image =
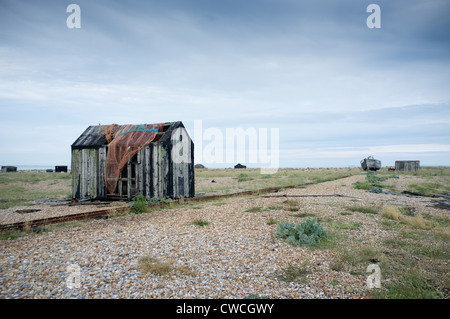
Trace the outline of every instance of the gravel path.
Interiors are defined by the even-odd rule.
[[[408,198],[385,194],[374,194],[352,188],[352,182],[363,180],[365,176],[353,176],[344,179],[276,193],[290,195],[325,195],[342,194],[350,197],[289,197],[298,203],[298,212],[287,210],[286,197],[265,198],[261,196],[250,196],[184,205],[180,208],[159,210],[147,214],[122,216],[105,220],[93,220],[76,227],[61,228],[48,233],[32,234],[13,240],[0,240],[0,298],[245,298],[252,294],[268,298],[364,298],[367,276],[334,271],[330,267],[334,257],[333,249],[318,250],[302,247],[293,247],[275,235],[277,225],[268,223],[271,219],[290,221],[299,224],[302,219],[292,215],[302,213],[315,213],[317,217],[328,218],[343,222],[358,222],[361,226],[356,230],[340,230],[360,245],[376,246],[377,241],[395,236],[392,232],[384,229],[378,221],[382,216],[355,212],[349,215],[341,215],[346,206],[359,205],[380,207],[389,203],[401,205],[406,200],[420,212],[443,214],[437,209],[428,207],[430,199],[421,198]],[[181,270],[165,276],[143,272],[139,265],[139,260],[147,255],[163,262],[173,262],[172,267]],[[290,265],[307,267],[306,280],[282,281],[279,275]],[[79,274],[79,286],[69,288],[67,281],[75,275]],[[200,227],[191,223],[197,219],[208,221],[209,225]],[[79,273],[67,268],[71,265],[79,266]],[[3,222],[11,211],[1,212]],[[251,212],[247,209],[261,207],[259,211]]]

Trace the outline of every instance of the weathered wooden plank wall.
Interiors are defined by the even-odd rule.
[[[396,161],[395,164],[395,170],[400,171],[418,171],[420,168],[420,161]]]
[[[107,192],[107,190],[105,180],[105,170],[107,154],[107,146],[102,146],[98,151],[98,157],[99,157],[97,170],[98,174],[98,188],[97,186],[98,192],[98,197],[101,198],[106,198]]]
[[[193,144],[185,128],[178,128],[171,137],[172,155],[172,168],[173,191],[171,195],[174,197],[191,197],[191,188],[193,187],[190,182],[193,177],[190,173],[193,169]]]
[[[76,149],[72,150],[72,183],[73,181],[72,194],[73,198],[77,198],[81,199],[86,198],[94,198],[98,197],[98,187],[99,159],[98,150],[88,148],[86,149]]]

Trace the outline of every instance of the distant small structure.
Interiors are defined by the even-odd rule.
[[[55,172],[68,172],[68,167],[66,166],[55,166]]]
[[[246,168],[246,166],[239,163],[233,167],[236,169],[241,169]]]
[[[13,166],[2,166],[1,168],[1,172],[17,172],[17,167]]]
[[[395,161],[395,170],[398,171],[418,171],[420,168],[420,161],[418,160],[403,160],[399,161]]]
[[[204,165],[200,164],[196,164],[195,163],[194,168],[201,169],[206,169],[206,167]]]

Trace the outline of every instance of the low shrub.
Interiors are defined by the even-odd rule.
[[[369,214],[376,214],[378,213],[377,209],[369,207],[355,206],[346,206],[345,208],[353,212],[359,212]]]
[[[373,187],[369,189],[369,192],[374,193],[381,193],[383,192],[382,188],[378,187]]]
[[[375,172],[369,171],[366,176],[366,180],[371,184],[377,184],[386,180],[386,178],[378,176],[377,176]]]
[[[252,207],[245,210],[245,212],[260,212],[266,210],[266,209],[260,206],[254,206],[256,207]]]
[[[387,206],[383,207],[382,212],[382,216],[389,219],[395,220],[399,221],[402,214],[398,208],[398,207],[388,205],[390,206]]]
[[[148,207],[148,203],[146,199],[143,195],[137,195],[133,200],[133,205],[132,203],[133,208],[132,213],[137,214],[144,213],[146,212]]]
[[[156,258],[150,256],[141,257],[138,262],[140,270],[144,273],[150,273],[161,276],[166,276],[172,273],[177,273],[183,275],[196,276],[195,272],[192,271],[189,267],[185,266],[176,265],[175,260],[162,261]]]
[[[278,275],[277,274],[277,279],[286,282],[291,282],[298,281],[302,283],[307,283],[308,281],[306,276],[312,273],[308,268],[308,263],[305,263],[299,267],[291,264],[286,267],[287,268],[282,269]]]
[[[253,178],[249,176],[250,175],[244,173],[240,173],[237,177],[237,181],[240,182],[248,181],[253,180]]]
[[[210,224],[210,222],[204,220],[198,219],[196,220],[195,220],[191,223],[192,225],[201,226],[206,226]]]
[[[325,232],[320,224],[317,223],[317,218],[307,217],[300,225],[296,225],[288,222],[282,222],[278,223],[277,236],[285,239],[290,244],[295,246],[308,245],[315,245],[320,242],[321,238],[325,236]]]
[[[362,181],[358,181],[354,183],[353,184],[355,189],[359,189],[368,190],[370,187],[369,183],[366,181],[360,182]]]

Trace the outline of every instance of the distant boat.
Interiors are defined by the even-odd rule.
[[[370,156],[362,160],[361,161],[361,166],[363,170],[371,170],[375,171],[380,169],[381,167],[381,161],[379,160],[374,159],[372,156]]]

